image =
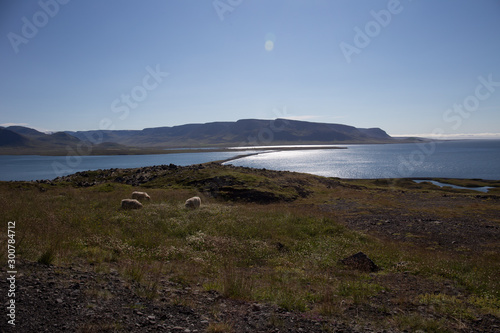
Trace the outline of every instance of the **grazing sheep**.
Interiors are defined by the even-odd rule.
[[[147,199],[145,200],[150,200],[150,196],[145,192],[134,191],[132,194],[132,198],[135,199],[140,200]]]
[[[185,203],[185,207],[188,208],[195,209],[200,207],[201,203],[201,199],[197,196],[187,199]]]
[[[121,202],[121,207],[124,209],[141,209],[143,206],[138,200],[134,199],[123,199]]]

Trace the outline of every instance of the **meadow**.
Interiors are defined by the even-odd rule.
[[[79,263],[98,273],[118,272],[123,279],[132,282],[137,296],[159,301],[164,295],[164,281],[198,292],[216,291],[224,298],[253,303],[273,304],[284,310],[324,321],[340,321],[353,325],[369,325],[381,329],[435,332],[478,331],[500,323],[500,204],[500,182],[485,181],[458,182],[496,186],[489,194],[435,187],[428,183],[417,184],[409,180],[345,180],[287,172],[279,172],[210,164],[196,167],[144,168],[79,173],[50,182],[0,182],[0,204],[4,221],[16,221],[17,257],[21,260],[59,267]],[[360,251],[368,255],[381,269],[377,272],[363,272],[343,265],[340,260]],[[146,191],[153,198],[139,210],[122,210],[119,202],[136,190]],[[232,332],[235,326],[213,316],[208,332]],[[198,194],[202,199],[202,208],[195,210],[185,209],[184,200]],[[197,303],[187,297],[168,298],[167,302],[197,309]],[[1,239],[2,248],[6,248],[7,239],[5,231]],[[2,263],[8,260],[3,250]]]

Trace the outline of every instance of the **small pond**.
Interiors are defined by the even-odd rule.
[[[473,190],[486,193],[491,189],[494,187],[485,186],[483,187],[464,187],[450,184],[442,183],[437,181],[431,180],[412,180],[417,183],[427,182],[440,187],[449,187],[457,189],[462,189]]]

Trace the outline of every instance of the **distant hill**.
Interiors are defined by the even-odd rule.
[[[165,150],[123,146],[125,145],[112,142],[91,143],[87,141],[83,141],[74,136],[64,132],[58,132],[50,134],[43,133],[30,128],[19,126],[13,126],[9,127],[0,127],[0,155],[85,155],[89,154],[96,155],[152,154],[164,153]]]
[[[14,132],[28,137],[37,138],[42,137],[48,135],[44,133],[31,128],[20,126],[10,126],[5,129],[7,129]]]
[[[143,154],[166,153],[164,149],[173,148],[248,146],[313,144],[364,143],[388,143],[405,142],[405,140],[393,138],[380,128],[361,128],[340,124],[319,123],[282,119],[271,120],[245,119],[232,122],[215,122],[200,124],[191,124],[169,127],[148,128],[141,130],[118,130],[70,131],[47,134],[30,128],[19,126],[12,126],[0,129],[0,154],[29,154],[52,155],[66,155],[72,152],[85,153],[97,155],[116,154]],[[90,144],[93,149],[88,149]]]
[[[74,146],[82,141],[75,137],[64,132],[58,132],[50,134],[43,133],[33,129],[21,126],[11,126],[4,129],[13,132],[22,137],[26,146],[39,147],[51,148],[64,147],[69,145]]]
[[[0,128],[0,147],[15,147],[24,146],[28,145],[30,140],[22,135],[19,134],[10,130],[4,128]]]
[[[378,128],[363,129],[341,124],[330,124],[281,119],[271,120],[246,119],[233,122],[215,122],[200,124],[191,124],[169,127],[146,128],[142,130],[132,130],[128,131],[113,130],[66,132],[82,140],[100,137],[103,142],[110,142],[122,144],[127,146],[167,148],[178,147],[229,146],[250,145],[303,144],[367,143],[384,143],[395,142],[394,138],[390,137],[386,132]]]
[[[75,137],[63,132],[59,132],[51,134],[46,134],[30,128],[19,126],[12,126],[4,128],[0,128],[0,154],[36,154],[42,151],[60,152],[64,151],[67,147],[74,148],[83,141]]]

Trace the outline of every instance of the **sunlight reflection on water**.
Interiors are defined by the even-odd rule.
[[[328,149],[285,151],[273,152],[251,156],[228,162],[226,164],[276,170],[283,170],[309,173],[324,176],[346,178],[383,178],[424,177],[474,178],[491,179],[500,179],[500,140],[478,140],[473,142],[465,141],[440,142],[435,144],[435,150],[427,154],[422,153],[421,147],[416,144],[355,145],[343,145],[349,149]]]

